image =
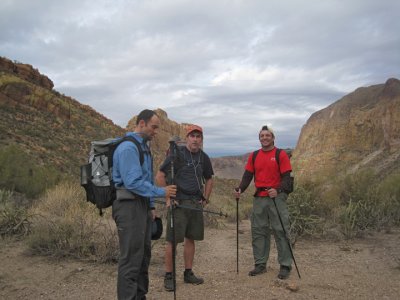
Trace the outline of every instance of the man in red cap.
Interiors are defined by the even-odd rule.
[[[195,276],[192,270],[195,251],[195,240],[204,240],[204,226],[203,215],[201,211],[202,207],[207,204],[212,190],[213,182],[212,177],[214,173],[209,156],[201,150],[203,139],[203,131],[201,127],[196,125],[191,125],[187,128],[186,145],[178,148],[177,154],[174,160],[174,176],[173,180],[177,187],[176,202],[186,208],[177,206],[174,210],[174,219],[175,243],[184,242],[184,263],[185,267],[184,276],[184,282],[197,285],[205,282],[202,278]],[[170,221],[170,215],[168,215],[168,219],[166,239],[168,241],[165,254],[165,266],[166,272],[164,282],[164,286],[167,291],[174,291],[173,274],[173,260],[172,253],[173,239]],[[172,158],[169,155],[161,166],[156,176],[156,182],[161,186],[167,186],[167,175],[170,171]],[[187,208],[194,208],[194,210]]]

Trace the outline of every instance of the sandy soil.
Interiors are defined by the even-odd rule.
[[[279,267],[276,260],[276,248],[272,248],[267,273],[254,277],[248,277],[248,271],[253,267],[249,221],[244,221],[240,223],[239,273],[236,272],[236,224],[230,224],[222,229],[206,229],[206,240],[198,243],[194,271],[205,279],[204,285],[194,286],[183,283],[183,261],[182,257],[183,247],[179,244],[177,254],[177,299],[381,299],[400,299],[400,230],[396,230],[391,233],[377,233],[360,240],[334,242],[314,240],[300,240],[296,243],[295,256],[302,278],[299,279],[294,268],[289,279],[285,281],[276,278]],[[0,299],[116,299],[116,265],[104,265],[74,260],[56,260],[44,257],[30,256],[25,254],[25,245],[21,242],[2,240],[0,246]],[[151,283],[148,299],[174,299],[173,293],[164,291],[163,286],[163,243],[160,239],[153,245],[153,257],[150,269]]]

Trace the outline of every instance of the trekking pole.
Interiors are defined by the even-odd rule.
[[[295,265],[296,269],[299,279],[301,279],[301,278],[297,264],[294,256],[292,247],[290,239],[287,232],[286,231],[282,220],[274,196],[274,198],[272,198],[274,205],[276,209],[277,214],[284,233],[289,246],[290,251],[293,261]]]
[[[236,260],[237,268],[237,275],[239,272],[239,197],[236,197],[236,244],[237,244],[236,254],[237,262]],[[236,192],[239,192],[239,190],[240,189],[236,188]]]
[[[176,247],[175,230],[174,221],[175,223],[174,210],[174,198],[170,198],[170,214],[171,220],[170,225],[171,223],[172,241],[172,251],[173,275],[173,284],[174,300],[176,300]],[[175,147],[176,145],[174,140],[169,141],[170,145],[171,167],[171,184],[174,184],[174,171]]]
[[[174,224],[175,220],[174,213],[174,203],[170,203],[171,219],[172,239],[172,252],[173,272],[173,284],[174,300],[176,300],[176,248],[175,229]],[[169,199],[172,201],[173,201],[173,199]]]
[[[200,208],[193,207],[177,204],[175,204],[175,208],[180,208],[197,211],[205,213],[215,214],[220,216],[227,217],[228,217],[228,214],[221,211],[217,212],[218,211],[213,211]],[[157,203],[164,204],[165,206],[166,202],[165,201],[154,199],[154,202]]]
[[[215,214],[221,216],[228,217],[228,215],[227,214],[222,212],[222,211],[217,212],[215,211],[207,210],[200,208],[191,207],[183,205],[177,204],[176,207],[179,208],[187,209],[197,211],[206,213]]]

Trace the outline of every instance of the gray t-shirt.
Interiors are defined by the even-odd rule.
[[[204,180],[210,179],[214,174],[210,159],[207,154],[200,150],[195,153],[190,152],[185,146],[182,146],[177,149],[174,161],[174,178],[173,183],[177,185],[178,189],[176,199],[200,199],[203,194],[203,184]],[[160,170],[167,175],[168,184],[172,184],[171,175],[171,163],[172,157],[168,156],[160,167]]]

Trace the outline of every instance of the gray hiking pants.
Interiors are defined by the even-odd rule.
[[[269,257],[271,233],[274,235],[278,253],[278,261],[280,265],[291,267],[292,262],[292,258],[288,242],[285,235],[272,199],[268,197],[255,197],[253,201],[253,211],[251,217],[252,243],[254,260],[256,265],[259,264],[266,266],[267,261]],[[286,232],[289,232],[289,215],[286,203],[287,194],[283,193],[279,193],[275,200],[283,223],[285,227]]]
[[[119,241],[120,252],[118,268],[117,293],[119,300],[136,300],[146,299],[146,295],[148,291],[149,283],[148,271],[151,255],[151,212],[149,208],[149,200],[141,197],[137,199],[115,200],[113,204],[112,211],[113,217],[117,225]]]

